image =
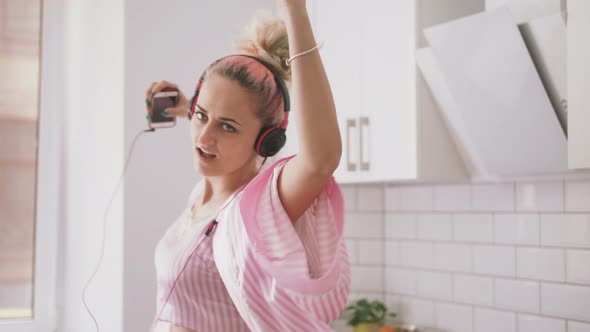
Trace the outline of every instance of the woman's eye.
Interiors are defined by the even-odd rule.
[[[228,132],[234,132],[236,131],[235,128],[230,125],[226,124],[223,124],[223,129]]]
[[[206,119],[206,115],[204,113],[200,112],[196,112],[195,114],[197,119],[202,120]]]

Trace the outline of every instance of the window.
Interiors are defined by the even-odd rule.
[[[34,244],[37,153],[36,149],[38,117],[40,54],[40,0],[0,0],[0,72],[4,74],[0,76],[0,239],[0,319],[32,318],[34,266]]]
[[[55,327],[55,259],[57,234],[56,230],[59,202],[59,139],[56,112],[60,107],[54,99],[44,97],[55,93],[58,88],[44,82],[48,80],[43,73],[59,69],[59,13],[48,18],[44,16],[48,2],[53,4],[54,0],[0,0],[0,318],[0,332],[49,331]],[[44,45],[45,35],[49,35],[54,45]],[[55,13],[57,7],[54,3],[51,7]]]

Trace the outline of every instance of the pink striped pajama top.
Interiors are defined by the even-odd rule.
[[[263,171],[227,200],[214,222],[212,218],[196,224],[191,223],[191,208],[202,190],[203,180],[196,186],[189,198],[188,206],[180,217],[167,231],[156,247],[155,261],[157,277],[157,311],[153,327],[154,331],[169,331],[172,324],[201,332],[224,331],[332,331],[329,324],[341,314],[347,301],[351,282],[349,261],[343,237],[343,200],[341,191],[332,177],[315,201],[293,225],[279,200],[277,180],[287,158],[283,158]]]

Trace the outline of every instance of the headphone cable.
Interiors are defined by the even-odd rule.
[[[86,292],[89,285],[95,277],[102,263],[104,255],[105,243],[107,224],[107,220],[108,212],[116,194],[121,184],[127,170],[130,158],[134,149],[134,146],[137,140],[143,133],[148,132],[154,132],[156,128],[151,128],[149,129],[143,130],[136,135],[132,142],[129,153],[126,160],[123,171],[109,202],[103,216],[103,227],[102,242],[101,246],[100,255],[94,271],[91,276],[87,281],[84,287],[82,294],[82,301],[84,305],[86,310],[91,317],[94,323],[97,332],[99,331],[99,327],[96,319],[90,310],[86,302]]]

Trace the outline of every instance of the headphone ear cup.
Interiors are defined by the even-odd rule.
[[[273,156],[280,151],[281,148],[285,145],[286,141],[285,128],[275,127],[266,128],[262,130],[256,142],[255,150],[260,156],[265,157],[269,157]]]
[[[192,118],[194,108],[193,104],[195,99],[195,96],[193,96],[190,101],[189,106],[189,108],[187,110],[187,116],[189,120],[189,121],[193,119]]]
[[[187,110],[188,116],[189,121],[192,120],[192,116],[194,115],[194,112],[197,100],[199,93],[200,90],[197,89],[191,100],[189,104],[189,109]],[[198,87],[200,87],[199,85]]]
[[[189,109],[187,111],[188,119],[192,121],[192,117],[194,114],[194,112],[197,100],[205,74],[203,74],[199,80],[196,86],[194,95],[193,96],[190,101],[189,105]]]

